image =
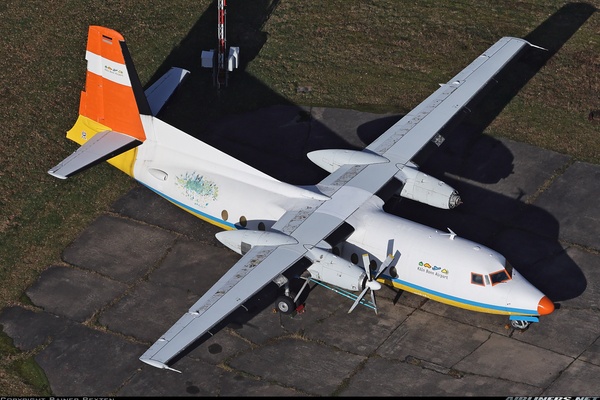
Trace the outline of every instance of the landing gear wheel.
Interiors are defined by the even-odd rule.
[[[277,299],[276,304],[276,306],[279,312],[283,313],[284,314],[289,314],[293,312],[296,308],[296,306],[294,302],[293,303],[293,299],[287,296],[281,296]]]
[[[530,323],[529,321],[521,320],[511,320],[510,322],[512,327],[516,329],[523,330],[527,329],[529,327]]]

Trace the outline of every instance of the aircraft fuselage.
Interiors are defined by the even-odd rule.
[[[380,282],[447,304],[476,311],[497,314],[535,316],[546,312],[549,306],[547,299],[540,305],[545,296],[508,264],[502,255],[487,247],[446,232],[440,231],[387,213],[382,209],[383,201],[374,195],[372,200],[349,218],[348,222],[355,230],[345,241],[333,248],[334,253],[356,264],[360,264],[362,254],[367,253],[378,266],[389,255],[399,250],[400,256],[380,278]],[[148,140],[137,149],[133,171],[134,178],[185,210],[211,223],[226,229],[268,230],[286,211],[326,199],[322,194],[276,180],[160,121],[155,119],[155,140]]]

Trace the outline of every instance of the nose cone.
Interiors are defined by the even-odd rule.
[[[555,308],[553,302],[546,296],[544,296],[539,302],[537,310],[539,315],[547,315],[553,312]]]

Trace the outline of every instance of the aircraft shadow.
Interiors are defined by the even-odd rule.
[[[261,29],[278,4],[279,0],[228,0],[227,45],[240,47],[240,67],[230,74],[228,88],[219,91],[213,86],[212,71],[201,66],[201,51],[216,48],[216,7],[214,2],[198,20],[184,39],[172,51],[149,81],[147,87],[173,66],[187,68],[191,74],[159,116],[163,120],[274,177],[295,184],[314,184],[327,175],[306,158],[305,151],[323,148],[360,148],[355,141],[339,135],[313,118],[309,108],[293,104],[245,71],[248,63],[258,55],[269,34]],[[567,255],[558,241],[559,223],[553,216],[537,208],[539,225],[525,229],[517,227],[518,234],[510,236],[511,228],[483,213],[481,208],[492,207],[496,210],[515,210],[521,213],[531,211],[535,207],[476,186],[444,178],[448,174],[483,183],[496,183],[512,172],[513,155],[500,141],[480,135],[518,92],[597,9],[586,3],[572,3],[564,6],[524,38],[549,50],[532,52],[521,59],[476,109],[459,124],[448,128],[444,135],[446,139],[439,153],[419,163],[423,171],[443,179],[462,190],[469,190],[472,198],[485,198],[485,204],[463,205],[455,211],[444,211],[403,199],[401,208],[395,199],[386,204],[386,211],[444,230],[449,226],[463,237],[472,239],[503,252],[525,277],[556,301],[577,297],[585,290],[586,282],[579,268]],[[272,305],[277,292],[271,284],[247,303],[250,311],[238,310],[213,329],[213,333],[232,323],[246,323],[259,312]],[[365,146],[401,117],[387,116],[357,127],[355,134]],[[244,113],[254,114],[259,130],[227,123],[227,116]],[[471,168],[473,162],[488,160],[483,149],[492,148],[501,153],[494,158],[494,165],[483,162],[485,168]],[[523,242],[523,237],[533,238],[532,232],[543,226],[547,233],[541,244],[532,247],[532,242]],[[271,106],[292,107],[293,111],[284,115],[278,112],[264,113],[264,109]],[[561,253],[560,262],[548,266],[544,261]],[[201,339],[180,356],[186,355],[205,340]]]

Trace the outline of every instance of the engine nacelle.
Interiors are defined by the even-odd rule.
[[[400,193],[400,196],[439,208],[447,209],[451,209],[461,204],[460,196],[456,190],[442,181],[432,177],[412,167],[405,166],[396,177],[405,183]]]
[[[343,289],[354,291],[359,291],[363,289],[366,281],[366,274],[364,269],[350,262],[327,251],[317,248],[312,248],[307,255],[313,263],[308,269],[313,278],[339,287]]]

